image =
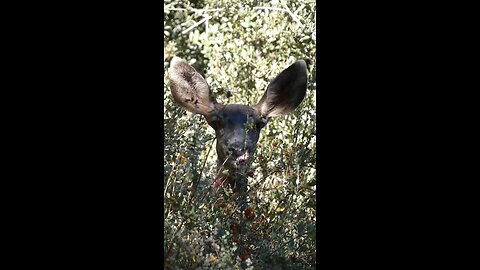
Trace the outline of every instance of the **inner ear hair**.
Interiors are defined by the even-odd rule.
[[[216,102],[211,93],[210,89],[203,76],[199,73],[184,60],[177,57],[174,57],[171,62],[171,65],[168,71],[168,74],[172,96],[175,101],[178,105],[191,112],[206,115],[210,113],[216,109]]]
[[[268,117],[273,117],[290,113],[292,111],[299,106],[299,105],[303,100],[306,94],[307,78],[307,69],[305,61],[299,60],[280,73],[268,86],[263,96],[255,107],[260,111],[263,116]]]

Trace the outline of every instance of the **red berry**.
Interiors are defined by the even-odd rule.
[[[254,217],[254,209],[252,207],[248,207],[245,211],[245,216],[248,220],[252,220]]]
[[[223,182],[226,180],[222,177],[221,177],[217,179],[216,179],[213,185],[214,188],[216,188],[223,184]]]

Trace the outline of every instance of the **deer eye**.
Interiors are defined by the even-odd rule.
[[[256,128],[259,129],[260,129],[266,126],[267,122],[267,120],[265,119],[260,119],[260,120],[256,122]]]
[[[216,129],[220,128],[222,124],[222,120],[220,116],[216,115],[212,115],[207,122],[212,128]]]

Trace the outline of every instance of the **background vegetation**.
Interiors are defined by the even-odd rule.
[[[216,0],[191,1],[165,0],[164,5],[164,78],[164,113],[165,129],[164,168],[165,226],[164,231],[165,269],[314,269],[316,264],[315,257],[315,206],[315,150],[316,144],[315,109],[315,17],[315,0],[290,1]],[[285,68],[298,59],[306,59],[309,76],[307,95],[299,108],[288,116],[273,118],[262,132],[249,181],[249,207],[245,213],[236,212],[228,190],[217,191],[210,187],[215,180],[216,159],[214,131],[201,116],[188,113],[173,103],[168,85],[167,72],[169,62],[174,55],[189,61],[207,80],[218,102],[229,103],[256,104],[270,81]]]

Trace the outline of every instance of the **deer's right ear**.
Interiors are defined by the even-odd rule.
[[[306,94],[307,86],[307,67],[305,61],[301,60],[296,62],[279,74],[268,86],[263,96],[255,107],[258,109],[263,117],[271,117],[288,114],[300,105]]]
[[[172,60],[168,71],[169,83],[173,97],[176,103],[185,109],[193,113],[199,113],[197,114],[207,115],[214,111],[217,103],[215,99],[212,97],[211,92],[204,78],[192,67],[184,60],[174,56]]]

